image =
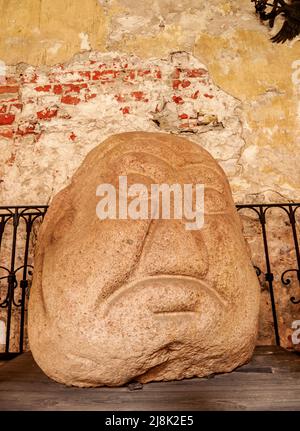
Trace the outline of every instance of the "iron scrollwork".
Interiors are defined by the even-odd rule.
[[[292,231],[294,246],[296,256],[297,268],[291,268],[284,271],[281,276],[281,281],[283,285],[287,286],[291,286],[291,278],[287,275],[292,273],[296,273],[299,287],[300,289],[300,254],[298,238],[296,226],[296,213],[299,209],[300,205],[295,204],[290,206],[289,207],[287,212],[289,217],[289,221]],[[294,304],[300,304],[300,298],[297,300],[295,296],[291,296],[290,301]]]
[[[300,203],[288,203],[286,204],[269,204],[237,205],[238,212],[244,209],[248,209],[254,211],[261,226],[261,231],[264,250],[266,271],[264,275],[266,281],[268,285],[270,295],[276,344],[280,346],[280,338],[277,314],[277,309],[274,288],[274,275],[272,271],[272,266],[269,254],[269,249],[267,229],[267,213],[270,209],[275,208],[281,209],[287,214],[292,233],[296,259],[297,269],[294,268],[285,270],[281,276],[281,281],[284,286],[291,286],[291,280],[288,276],[288,274],[296,272],[300,289],[300,258],[299,245],[296,224],[296,213],[300,207]],[[290,301],[294,304],[299,304],[300,300],[293,296],[291,296]],[[256,272],[259,277],[262,273],[262,270],[255,265]]]
[[[18,283],[17,274],[20,271],[25,269],[25,264],[17,268],[12,274],[8,268],[0,266],[0,269],[6,271],[8,275],[0,277],[0,283],[2,283],[1,280],[7,280],[7,291],[5,299],[0,303],[0,308],[7,308],[10,302],[16,307],[22,307],[22,301],[20,297],[18,301],[15,298],[16,294],[15,293],[19,285],[22,291],[23,289],[27,298],[29,297],[29,293],[31,281],[30,279],[20,280],[20,283]],[[32,271],[28,269],[28,275],[32,277]],[[28,268],[34,269],[32,265],[27,265],[27,269]],[[1,297],[0,300],[1,302]]]
[[[9,248],[10,252],[10,266],[0,266],[0,270],[3,275],[0,278],[0,294],[2,289],[6,293],[0,297],[0,309],[6,310],[6,316],[5,320],[6,324],[5,356],[10,355],[11,332],[11,328],[13,316],[13,310],[19,310],[19,353],[23,352],[25,319],[26,307],[26,300],[28,300],[33,266],[29,264],[30,239],[34,222],[38,219],[43,219],[48,206],[24,206],[6,207],[0,206],[0,248],[4,241],[4,234],[8,225],[12,226],[11,245]],[[25,222],[25,232],[24,245],[22,242],[23,256],[23,264],[16,268],[17,250],[18,241],[20,241],[20,234],[18,237],[18,229],[21,221]],[[22,248],[18,246],[18,254]]]
[[[297,269],[289,269],[285,271],[284,271],[281,276],[281,281],[285,286],[289,286],[291,283],[291,279],[287,277],[287,274],[292,273],[294,273],[293,272],[297,274],[297,278],[299,282],[299,286],[300,284],[300,271]],[[299,304],[300,302],[300,298],[298,301],[293,295],[290,299],[293,304]]]

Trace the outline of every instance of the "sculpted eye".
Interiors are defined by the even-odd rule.
[[[226,195],[220,193],[216,190],[212,188],[207,187],[205,188],[204,201],[204,208],[205,214],[217,214],[226,212],[229,207],[229,204],[226,198]]]
[[[181,171],[187,174],[193,184],[204,184],[206,188],[210,188],[210,187],[214,189],[220,193],[224,193],[224,180],[220,176],[218,172],[214,169],[207,168],[207,167],[200,164],[196,165],[192,165],[185,166]]]
[[[134,152],[129,152],[109,162],[112,169],[117,170],[119,175],[127,175],[131,174],[142,175],[151,178],[153,182],[163,182],[166,177],[174,175],[173,172],[173,167],[164,159],[145,152],[136,153]]]

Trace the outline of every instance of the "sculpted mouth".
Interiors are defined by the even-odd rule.
[[[149,311],[158,316],[163,316],[183,314],[193,314],[202,312],[213,304],[218,308],[224,309],[227,305],[227,301],[213,288],[206,282],[193,277],[178,275],[156,275],[132,281],[124,285],[107,298],[105,302],[104,315],[106,315],[111,308],[119,305],[123,302],[130,299],[135,301],[140,299],[146,306]]]

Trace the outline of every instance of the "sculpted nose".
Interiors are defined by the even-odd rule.
[[[166,274],[183,275],[203,279],[208,271],[208,252],[200,231],[188,231],[183,220],[151,220],[149,227],[143,243],[139,262],[136,275],[142,275],[140,276],[151,275]]]

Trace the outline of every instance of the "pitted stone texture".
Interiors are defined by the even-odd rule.
[[[36,253],[35,272],[29,306],[29,332],[30,344],[35,360],[48,376],[62,383],[79,386],[118,386],[134,379],[143,383],[156,380],[180,379],[230,371],[247,361],[251,356],[255,345],[259,307],[259,290],[258,281],[248,256],[228,182],[223,171],[207,151],[185,139],[166,134],[132,132],[113,136],[90,152],[68,186],[54,198],[40,231]],[[127,175],[128,184],[141,183],[148,187],[154,183],[205,184],[205,226],[199,231],[186,231],[185,220],[99,220],[96,214],[97,202],[96,189],[99,184],[110,183],[118,186],[119,175]]]

